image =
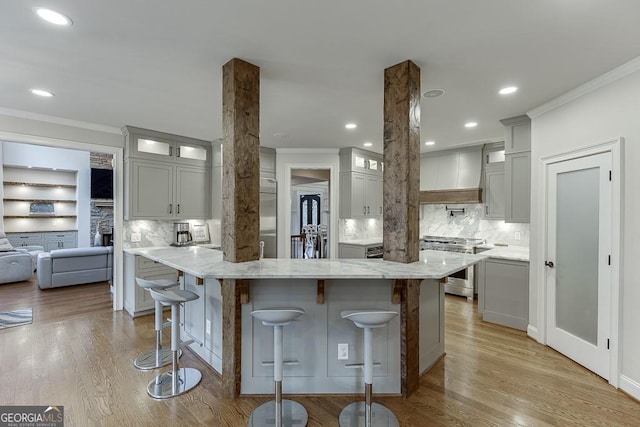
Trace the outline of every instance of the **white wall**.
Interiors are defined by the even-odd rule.
[[[56,168],[70,170],[77,170],[77,212],[78,246],[83,247],[90,246],[90,185],[91,181],[89,152],[83,151],[46,147],[42,146],[9,142],[3,142],[2,147],[4,165],[29,166],[47,168]]]
[[[640,179],[640,131],[640,70],[628,75],[554,109],[533,117],[532,124],[532,205],[530,230],[531,256],[530,283],[530,325],[536,328],[540,322],[538,318],[538,287],[545,284],[538,268],[544,261],[539,255],[545,231],[542,227],[541,213],[537,209],[544,197],[541,172],[541,159],[610,141],[620,137],[624,137],[622,211],[625,222],[622,229],[622,273],[620,307],[620,387],[640,400],[640,341],[637,330],[640,324],[640,291],[635,264],[640,254],[640,221],[637,216],[640,211],[640,192],[636,189]]]
[[[278,256],[284,258],[290,257],[290,237],[289,230],[291,230],[291,169],[330,169],[329,196],[330,221],[329,238],[329,252],[331,257],[337,257],[338,223],[338,215],[339,177],[340,167],[338,149],[276,149],[276,172],[278,199],[277,204],[278,250]]]

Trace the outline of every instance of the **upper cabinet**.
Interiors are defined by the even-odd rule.
[[[383,189],[383,155],[354,148],[340,149],[340,218],[377,218],[382,217]]]
[[[207,142],[191,138],[128,126],[123,129],[127,141],[125,149],[125,158],[136,158],[196,166],[200,166],[211,165],[211,144]]]
[[[524,115],[501,120],[505,128],[505,222],[520,223],[528,223],[530,219],[530,210],[531,158],[530,154],[531,144],[531,124],[528,116]]]
[[[212,154],[211,143],[194,139],[131,127],[126,127],[124,131],[126,138],[125,155],[125,219],[206,219],[211,217],[211,160]]]
[[[484,185],[484,217],[487,219],[504,219],[505,211],[505,151],[503,143],[494,143],[490,144],[486,144],[483,149]]]
[[[276,179],[276,153],[275,149],[261,146],[259,147],[260,165],[260,178],[269,178]]]

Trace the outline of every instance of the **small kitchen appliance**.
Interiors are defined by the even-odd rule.
[[[174,241],[171,246],[184,246],[192,244],[192,236],[190,232],[190,227],[189,223],[174,223]]]

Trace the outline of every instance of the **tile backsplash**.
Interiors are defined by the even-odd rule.
[[[123,248],[133,248],[159,246],[169,246],[173,241],[173,227],[174,222],[188,222],[193,225],[205,223],[209,224],[209,232],[212,243],[219,243],[219,231],[216,233],[215,231],[220,229],[218,224],[217,228],[212,227],[211,221],[196,220],[178,221],[146,220],[124,221],[123,240]],[[141,242],[131,242],[131,234],[135,232],[141,233]]]
[[[459,204],[448,207],[465,208],[465,213],[454,213],[452,217],[450,212],[446,211],[444,204],[427,204],[419,206],[421,210],[420,221],[420,236],[427,235],[455,237],[483,238],[489,243],[504,243],[515,246],[529,246],[529,224],[506,223],[502,220],[488,220],[483,218],[483,204]],[[341,219],[339,223],[339,241],[344,241],[358,239],[382,238],[382,219]],[[516,240],[516,233],[519,233],[519,240]]]
[[[449,207],[464,208],[465,213],[454,213],[453,217],[446,209],[444,204],[421,204],[420,236],[427,235],[455,237],[469,237],[485,239],[489,243],[503,243],[516,246],[529,246],[529,224],[506,223],[502,220],[492,220],[484,219],[483,204],[469,204],[449,205]],[[516,240],[517,233],[520,239]]]

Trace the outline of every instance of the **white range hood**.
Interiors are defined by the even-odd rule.
[[[426,154],[421,157],[420,186],[420,204],[453,203],[482,203],[482,145],[447,150]]]

